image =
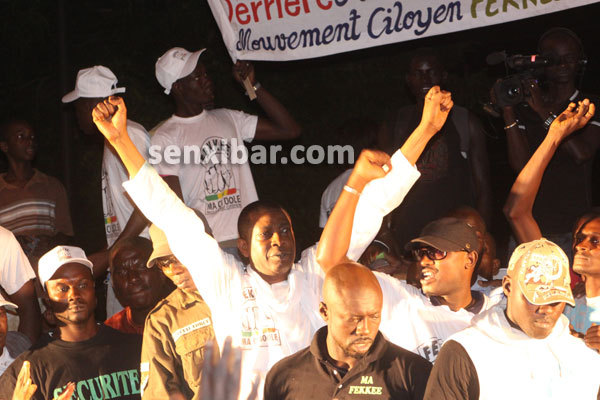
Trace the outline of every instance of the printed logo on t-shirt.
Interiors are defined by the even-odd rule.
[[[383,395],[383,386],[374,386],[374,381],[372,376],[361,376],[360,385],[356,385],[350,386],[348,390],[348,394],[352,394],[356,395],[360,394],[365,395]]]
[[[137,369],[129,369],[101,375],[88,379],[81,380],[75,383],[75,388],[74,397],[80,399],[115,399],[128,397],[140,393],[140,385],[138,371]],[[66,389],[67,385],[53,389],[53,398],[57,397]]]
[[[419,355],[431,362],[435,361],[443,343],[441,339],[434,337],[425,342],[418,346],[417,350]]]
[[[204,194],[204,201],[207,203],[206,208],[206,214],[213,214],[234,208],[241,208],[241,194],[236,186],[235,177],[231,160],[231,145],[225,138],[217,137],[208,137],[201,146],[201,160],[205,167],[203,180]]]
[[[242,337],[242,348],[247,349],[258,347],[281,346],[280,332],[275,326],[273,319],[267,312],[258,307],[254,294],[254,289],[251,287],[246,287],[242,289],[243,302],[242,329],[241,335]]]

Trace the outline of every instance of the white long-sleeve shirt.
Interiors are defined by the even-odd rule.
[[[189,270],[200,293],[211,309],[215,334],[221,347],[227,336],[232,336],[234,346],[242,348],[242,371],[240,399],[247,398],[254,379],[259,378],[260,399],[265,375],[275,362],[308,346],[314,333],[323,323],[318,314],[318,305],[321,298],[323,273],[316,260],[316,245],[303,251],[299,262],[294,264],[286,281],[271,285],[265,281],[249,266],[243,264],[230,255],[221,251],[216,241],[205,233],[203,221],[173,193],[152,167],[146,163],[135,177],[124,184],[130,196],[146,217],[164,231],[174,254]],[[385,177],[370,182],[363,191],[355,214],[352,237],[348,258],[357,259],[367,247],[378,232],[383,217],[398,206],[419,176],[418,171],[410,165],[399,150],[392,158],[392,169]]]

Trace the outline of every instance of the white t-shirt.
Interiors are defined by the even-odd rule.
[[[171,175],[178,176],[185,204],[200,211],[207,219],[216,240],[220,242],[238,238],[237,221],[241,211],[244,207],[258,199],[249,163],[235,164],[231,162],[232,144],[233,139],[237,146],[243,146],[244,141],[249,142],[253,140],[257,125],[258,117],[241,112],[226,109],[205,110],[194,117],[184,118],[174,115],[160,126],[152,138],[152,145],[158,149],[163,161],[155,166],[161,176]],[[173,145],[180,148],[183,161],[185,161],[186,149],[190,149],[188,156],[189,162],[167,163],[164,158],[164,152],[167,147]],[[241,158],[241,153],[237,153],[232,156]]]
[[[380,330],[389,341],[434,362],[445,340],[453,334],[470,326],[474,314],[464,309],[453,311],[446,305],[433,305],[430,300],[419,289],[386,274],[375,272],[383,292],[383,306]],[[483,294],[483,302],[480,312],[490,308],[494,304]]]
[[[353,169],[348,169],[333,180],[324,191],[321,198],[320,210],[319,227],[324,228],[329,217],[348,179]]]
[[[24,253],[12,232],[0,226],[0,286],[10,295],[14,294],[27,282],[36,277],[27,257]]]
[[[10,355],[6,347],[4,347],[1,354],[0,355],[0,375],[2,375],[7,368],[11,365],[14,360]]]
[[[211,309],[214,329],[218,341],[221,346],[227,336],[233,336],[233,345],[242,348],[242,371],[240,399],[247,398],[256,375],[261,381],[259,398],[262,398],[263,381],[268,371],[277,361],[309,345],[313,334],[323,323],[318,315],[318,306],[321,296],[323,273],[316,260],[316,245],[304,251],[299,262],[294,265],[285,284],[269,285],[251,267],[243,265],[232,256],[220,250],[217,241],[204,233],[204,225],[194,212],[183,204],[149,165],[145,164],[132,180],[124,184],[131,197],[146,216],[165,232],[174,255],[188,268],[200,293]],[[358,204],[348,257],[355,260],[363,252],[379,230],[383,217],[400,203],[419,175],[400,153],[392,158],[392,171],[385,177],[369,183],[365,188]]]
[[[127,172],[116,151],[110,146],[105,144],[103,156],[102,171],[102,194],[105,230],[107,242],[109,247],[115,242],[126,225],[134,209],[133,205],[122,186],[123,183],[129,179]],[[148,149],[150,145],[150,138],[143,126],[135,122],[127,120],[127,131],[135,146],[146,160],[148,157]],[[149,238],[148,229],[146,229],[139,235]]]

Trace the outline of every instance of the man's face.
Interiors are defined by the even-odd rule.
[[[246,251],[242,251],[242,255],[250,257],[252,265],[266,280],[281,281],[285,280],[292,267],[295,256],[295,239],[290,220],[288,215],[281,210],[267,209],[258,216],[249,236],[250,242],[250,246],[249,255]]]
[[[574,80],[576,76],[578,68],[578,63],[581,58],[579,46],[573,39],[565,35],[551,35],[541,43],[540,48],[542,55],[550,57],[556,61],[552,65],[545,67],[545,72],[546,78],[550,81],[560,83],[567,83]]]
[[[7,316],[6,310],[5,307],[0,307],[0,353],[1,355],[3,349],[6,344],[6,337],[8,329]]]
[[[103,98],[78,98],[74,103],[76,119],[79,127],[85,135],[99,135],[97,128],[93,121],[92,112],[95,106],[100,102],[104,100]]]
[[[421,253],[419,257],[420,273],[420,282],[422,290],[427,296],[446,296],[462,290],[465,283],[469,285],[471,271],[464,266],[470,261],[468,258],[469,253],[462,251],[447,252],[445,257],[435,260],[442,257],[444,252],[428,246],[424,246],[416,253]]]
[[[409,70],[406,76],[406,81],[413,95],[418,99],[423,99],[431,87],[442,84],[445,74],[443,68],[435,56],[418,56],[413,58],[409,66]]]
[[[189,271],[174,255],[162,256],[155,261],[155,266],[159,268],[167,278],[168,278],[172,281],[174,285],[180,289],[188,291],[196,291],[197,289]]]
[[[573,266],[573,270],[578,273],[588,275],[600,276],[600,217],[589,222],[580,231],[575,238],[575,248]]]
[[[31,126],[26,121],[16,121],[11,123],[7,128],[6,137],[6,142],[2,142],[2,150],[11,158],[18,161],[31,161],[35,156],[36,145],[34,132]]]
[[[214,105],[214,85],[208,74],[204,65],[199,61],[196,68],[188,75],[180,79],[173,84],[177,86],[185,100],[195,104],[199,104],[206,109],[211,109]]]
[[[565,303],[562,302],[545,305],[535,305],[529,302],[522,293],[519,287],[516,279],[506,276],[503,281],[504,292],[507,297],[507,314],[510,320],[517,325],[526,334],[530,337],[536,339],[542,339],[547,337],[551,332],[564,309]]]
[[[352,293],[346,292],[328,304],[321,303],[321,313],[328,325],[328,335],[332,338],[338,353],[348,357],[357,359],[365,355],[370,348],[378,332],[381,319],[382,295],[366,288],[362,288]]]
[[[96,305],[96,299],[94,287],[94,283],[91,271],[88,267],[77,263],[67,263],[59,268],[52,277],[46,284],[50,305],[57,320],[67,325],[75,325],[84,324],[94,317],[94,312]]]
[[[113,260],[113,267],[111,271],[113,285],[116,297],[123,306],[129,306],[133,309],[148,309],[154,307],[161,298],[163,291],[163,275],[157,267],[147,268],[146,263],[149,254],[133,247],[121,249],[116,255]]]
[[[493,238],[490,234],[486,232],[483,239],[483,244],[484,250],[478,272],[479,275],[488,280],[491,280],[499,271],[500,264],[500,260],[496,256],[496,247],[495,242]]]

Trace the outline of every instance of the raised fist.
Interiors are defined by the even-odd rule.
[[[125,104],[122,97],[112,96],[102,102],[98,103],[92,112],[93,120],[99,130],[110,143],[123,135],[127,135],[126,131],[127,117],[127,112]]]

